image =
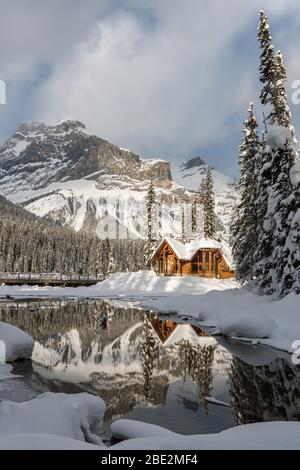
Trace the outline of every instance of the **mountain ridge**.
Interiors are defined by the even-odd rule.
[[[27,121],[21,124],[13,136],[8,139],[0,148],[0,194],[39,216],[49,218],[71,226],[77,231],[85,227],[89,230],[96,230],[108,213],[115,222],[121,225],[129,238],[146,238],[145,205],[145,196],[150,179],[154,181],[158,200],[165,205],[168,213],[163,215],[158,223],[157,232],[158,239],[165,234],[177,236],[181,233],[181,206],[190,204],[208,165],[201,157],[194,157],[176,165],[161,159],[144,159],[130,150],[122,148],[87,132],[84,124],[78,121],[64,121],[51,126],[41,123]],[[219,230],[226,237],[229,214],[237,197],[232,178],[215,171],[214,176],[216,188],[216,208]],[[121,220],[118,214],[119,199],[130,213],[129,221]]]

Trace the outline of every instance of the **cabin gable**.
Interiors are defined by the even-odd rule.
[[[175,252],[168,242],[165,240],[161,245],[155,254],[152,260],[152,264],[155,270],[158,274],[165,275],[170,275],[181,274],[180,267],[181,263],[179,257]]]

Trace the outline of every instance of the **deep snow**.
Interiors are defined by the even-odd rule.
[[[249,424],[232,428],[217,434],[184,436],[172,432],[160,427],[139,422],[126,420],[125,427],[121,420],[114,423],[114,432],[116,436],[122,436],[129,438],[108,448],[101,447],[71,438],[48,434],[24,433],[10,434],[0,437],[0,450],[43,450],[47,449],[58,450],[93,450],[104,451],[136,450],[140,449],[149,450],[299,450],[300,446],[299,442],[300,422],[274,422]]]
[[[0,322],[0,363],[9,362],[19,359],[31,358],[32,350],[33,352],[34,343],[33,339],[26,333],[12,325]]]
[[[102,441],[96,433],[101,425],[105,410],[105,403],[101,398],[85,393],[71,395],[60,393],[49,393],[42,394],[31,400],[20,403],[9,401],[4,401],[0,403],[0,443],[4,436],[23,433],[46,434],[57,435],[101,445]]]
[[[130,438],[114,446],[110,449],[117,450],[139,449],[160,450],[249,450],[292,450],[300,448],[299,438],[300,426],[300,422],[279,422],[257,423],[239,426],[229,429],[217,434],[183,436],[153,425],[127,420],[123,423],[124,420],[118,420],[113,425],[113,431],[116,436],[122,436]]]

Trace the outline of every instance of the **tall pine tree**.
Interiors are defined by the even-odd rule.
[[[150,262],[153,251],[153,241],[152,234],[153,228],[152,224],[153,206],[155,202],[155,193],[153,181],[151,180],[148,187],[147,196],[146,207],[147,205],[147,241],[146,258],[149,269],[150,268],[151,260]]]
[[[283,296],[293,290],[300,292],[300,286],[299,282],[300,274],[299,231],[300,223],[300,178],[291,179],[291,174],[294,168],[299,167],[299,158],[295,149],[295,145],[292,134],[287,128],[285,133],[282,131],[284,137],[280,134],[276,133],[277,140],[272,134],[269,142],[272,149],[271,175],[272,173],[271,185],[268,191],[268,210],[266,215],[264,224],[269,233],[272,238],[271,276],[271,291],[276,292],[279,296]]]
[[[286,73],[281,52],[274,53],[274,48],[271,43],[270,29],[264,12],[260,12],[260,23],[258,31],[258,39],[262,50],[260,70],[260,80],[263,85],[261,96],[262,105],[270,105],[270,113],[267,118],[268,126],[262,151],[262,165],[258,185],[258,196],[256,205],[258,214],[258,221],[257,230],[259,235],[255,255],[255,282],[262,291],[269,294],[275,292],[281,296],[297,288],[299,273],[299,245],[297,248],[298,232],[297,214],[300,209],[299,188],[299,178],[290,179],[292,171],[299,162],[299,158],[295,149],[294,130],[291,124],[291,115],[288,105],[285,86],[286,80]]]
[[[185,210],[184,206],[182,206],[181,223],[181,238],[184,243],[186,241],[186,237],[185,222]]]
[[[206,177],[202,180],[200,188],[200,199],[203,204],[204,218],[204,237],[214,239],[216,235],[216,223],[215,210],[214,187],[212,173],[211,168],[208,165]]]
[[[197,199],[195,196],[192,201],[191,219],[191,223],[192,225],[191,230],[192,228],[192,234],[195,235],[197,230]]]
[[[260,148],[260,144],[257,131],[257,121],[254,112],[252,103],[250,103],[248,111],[248,117],[244,123],[245,127],[243,131],[244,135],[240,148],[239,164],[240,170],[240,180],[238,185],[240,193],[240,201],[235,210],[233,221],[231,227],[232,251],[235,262],[236,270],[236,277],[243,282],[252,278],[254,261],[254,254],[257,243],[257,216],[255,203],[257,196],[256,192],[258,171],[258,153]]]

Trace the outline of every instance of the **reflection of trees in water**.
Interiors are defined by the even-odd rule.
[[[143,325],[141,338],[139,350],[139,354],[141,359],[142,368],[144,383],[144,397],[147,404],[149,402],[152,394],[151,385],[153,374],[155,358],[157,357],[158,353],[158,343],[155,337],[153,329],[151,324],[149,320],[149,315],[144,314],[143,321]]]
[[[34,388],[43,391],[50,389],[57,391],[85,390],[101,395],[107,402],[107,416],[120,416],[144,401],[156,405],[165,404],[170,377],[180,378],[182,374],[182,363],[178,360],[177,347],[164,348],[151,323],[154,317],[156,326],[159,322],[158,316],[152,317],[137,309],[123,309],[102,301],[74,301],[44,300],[42,301],[28,301],[8,302],[0,306],[0,319],[23,329],[50,352],[49,357],[37,348],[35,359],[42,367],[37,367],[32,375],[31,382]],[[70,363],[70,371],[81,361],[93,367],[87,384],[85,373],[82,385],[64,381],[64,373],[59,377],[60,370],[67,371]],[[193,362],[188,369],[193,372],[193,380],[199,384],[200,395],[205,396],[205,390],[210,390],[208,378],[201,380],[200,368],[197,376],[194,356]],[[103,328],[100,320],[104,314],[107,318],[107,327]],[[203,350],[199,357],[205,362]],[[47,368],[47,373],[43,375],[43,366]],[[51,368],[53,372],[56,379],[51,378]],[[50,355],[53,349],[58,355]],[[61,363],[66,367],[56,368]],[[79,364],[83,369],[85,364]],[[175,323],[171,329],[175,330]]]
[[[278,358],[271,364],[263,366],[253,366],[245,363],[240,359],[236,357],[233,361],[230,375],[230,379],[232,398],[232,405],[235,411],[235,419],[238,424],[243,424],[260,421],[275,421],[280,420],[285,421],[300,420],[300,368],[290,364],[284,359]]]
[[[178,346],[178,355],[181,366],[182,373],[184,380],[188,376],[190,376],[193,382],[197,384],[198,392],[198,397],[199,403],[205,414],[208,414],[208,404],[205,398],[211,395],[213,380],[212,368],[214,359],[214,354],[216,347],[215,345],[200,345],[194,346],[187,340],[182,340]]]
[[[125,309],[113,307],[104,301],[87,302],[81,301],[49,301],[33,301],[27,302],[21,301],[8,303],[0,307],[0,320],[14,325],[24,330],[45,347],[53,349],[60,354],[63,363],[67,364],[74,358],[73,341],[66,336],[73,330],[78,331],[80,343],[82,360],[87,361],[93,352],[95,361],[100,362],[103,348],[120,336],[129,328],[142,320],[142,312],[136,309]],[[104,330],[102,321],[104,315],[107,319],[107,324]]]

